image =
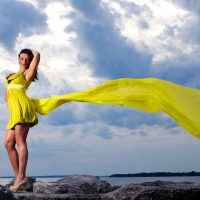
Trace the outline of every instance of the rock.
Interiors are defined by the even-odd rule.
[[[74,174],[76,175],[70,175],[66,176],[63,178],[56,181],[55,183],[60,184],[69,184],[77,186],[86,194],[91,194],[106,193],[112,191],[113,191],[113,187],[106,181],[105,180],[101,180],[99,177],[90,175],[80,175]]]
[[[70,194],[83,194],[83,191],[77,186],[69,184],[61,183],[60,184],[54,183],[48,183],[40,182],[36,182],[35,184],[34,182],[33,191],[35,193],[44,193],[49,194],[47,193],[58,194],[63,194],[61,193]]]
[[[162,186],[166,185],[175,184],[175,182],[169,181],[160,181],[158,180],[154,182],[144,182],[140,184],[143,186]]]
[[[168,181],[158,181],[154,182],[147,182],[139,184],[130,184],[122,187],[116,190],[106,194],[101,194],[101,196],[102,200],[126,200],[137,200],[189,200],[200,200],[200,183],[185,182],[179,183]]]
[[[27,177],[28,181],[27,189],[25,189],[29,192],[33,192],[33,184],[35,183],[36,179],[37,178],[31,177]],[[4,186],[7,188],[8,190],[10,186],[14,184],[14,178],[11,182]]]
[[[0,185],[0,200],[14,200],[15,199],[11,191],[9,190],[4,186]]]
[[[178,182],[164,181],[146,182],[139,184],[130,184],[119,188],[113,191],[106,193],[101,193],[97,194],[97,191],[101,191],[102,184],[106,184],[101,182],[98,177],[87,175],[73,175],[71,176],[67,176],[55,182],[46,183],[38,182],[34,183],[33,194],[32,192],[22,193],[24,192],[14,193],[14,199],[11,195],[9,199],[7,196],[12,194],[4,188],[4,192],[0,187],[0,200],[3,199],[13,200],[11,199],[19,200],[23,199],[24,200],[51,200],[56,199],[63,200],[61,199],[70,200],[137,200],[200,200],[200,183],[184,182]],[[1,198],[2,193],[7,198]],[[89,191],[92,194],[88,194]],[[114,187],[110,188],[113,189]],[[86,195],[85,190],[87,193]]]
[[[44,194],[28,193],[14,193],[16,200],[101,200],[101,197],[97,194],[94,195],[84,194],[79,195],[75,194]]]
[[[63,178],[51,183],[38,182],[34,183],[33,190],[34,193],[44,193],[49,194],[47,193],[60,194],[64,193],[67,194],[93,194],[104,193],[112,191],[117,188],[116,187],[112,187],[109,183],[103,180],[102,180],[98,177],[90,175],[68,175]]]

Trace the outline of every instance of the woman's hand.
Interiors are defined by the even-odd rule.
[[[6,101],[7,103],[8,97],[8,93],[7,88],[4,95],[5,102]]]

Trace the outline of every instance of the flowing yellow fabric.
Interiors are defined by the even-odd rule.
[[[46,115],[54,109],[65,103],[72,101],[91,103],[100,104],[106,104],[126,106],[142,110],[147,112],[154,113],[161,111],[169,115],[181,126],[189,132],[198,138],[200,138],[200,90],[185,87],[166,81],[154,78],[138,79],[133,79],[125,78],[110,81],[96,87],[91,88],[83,91],[42,99],[31,99],[35,107],[36,112],[42,115]]]

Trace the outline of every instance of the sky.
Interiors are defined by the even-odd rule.
[[[87,89],[113,79],[124,78],[145,78],[154,77],[173,82],[185,86],[200,89],[200,1],[196,0],[71,0],[0,0],[0,128],[0,176],[12,176],[13,172],[4,145],[4,141],[7,123],[9,119],[9,113],[7,104],[4,100],[5,78],[10,72],[17,72],[19,68],[18,61],[18,54],[22,48],[31,48],[41,53],[41,59],[38,70],[39,80],[32,84],[27,92],[28,97],[41,98],[64,94]],[[87,174],[100,176],[123,173],[158,172],[179,172],[200,171],[200,141],[175,123],[173,119],[163,113],[152,114],[126,107],[107,105],[99,105],[71,102],[58,108],[45,116],[38,115],[40,124],[30,129],[28,137],[29,159],[27,169],[27,176],[54,175]]]

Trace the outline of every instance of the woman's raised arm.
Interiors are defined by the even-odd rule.
[[[26,80],[28,81],[32,81],[36,73],[36,71],[40,61],[40,53],[31,49],[28,49],[33,53],[33,57],[34,56],[32,61],[31,62],[29,67],[24,74]]]

